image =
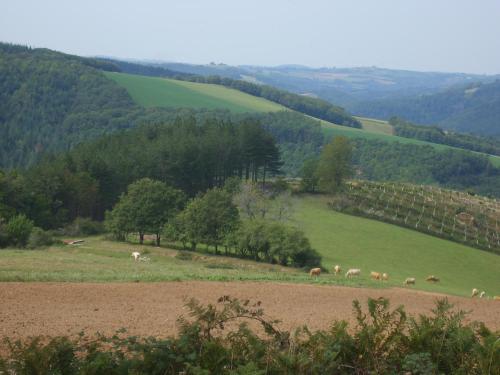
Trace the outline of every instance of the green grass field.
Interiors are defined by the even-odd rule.
[[[236,113],[253,112],[267,112],[285,110],[286,108],[276,103],[235,90],[218,85],[188,82],[164,78],[150,77],[120,73],[106,72],[106,76],[112,79],[120,85],[127,89],[135,102],[145,107],[176,107],[217,109],[222,108]]]
[[[362,272],[362,279],[368,279],[370,271],[387,272],[390,276],[389,285],[401,286],[406,277],[415,277],[417,281],[416,288],[431,291],[467,296],[474,287],[485,291],[490,295],[500,295],[500,256],[414,231],[377,221],[343,214],[327,208],[325,196],[310,196],[298,201],[296,215],[297,225],[304,230],[313,245],[323,256],[323,264],[329,268],[339,263],[344,270],[348,268],[360,268]],[[430,274],[438,276],[442,282],[435,284],[431,284],[423,280]]]
[[[289,109],[274,102],[219,85],[198,83],[169,79],[111,72],[105,72],[106,76],[112,79],[127,90],[136,103],[145,107],[179,107],[190,108],[227,109],[235,113],[254,112],[267,112],[285,110]],[[429,145],[439,150],[458,149],[453,147],[419,140],[401,137],[393,135],[393,128],[386,121],[367,118],[357,117],[363,125],[362,130],[334,124],[320,119],[325,134],[330,136],[338,135],[390,142],[399,142],[408,144]],[[500,167],[500,157],[490,156],[493,165]]]
[[[388,135],[393,135],[394,133],[393,127],[386,121],[382,120],[368,118],[360,117],[355,116],[355,118],[361,122],[363,130],[373,133],[378,133]]]
[[[338,213],[327,208],[324,196],[309,196],[296,200],[295,224],[305,231],[313,246],[323,255],[323,265],[330,270],[336,264],[340,264],[345,272],[348,267],[361,268],[362,274],[360,278],[351,280],[330,273],[321,275],[319,279],[311,279],[305,271],[239,259],[193,252],[192,260],[181,260],[175,257],[176,250],[108,241],[100,237],[88,237],[83,244],[72,246],[59,245],[40,250],[27,250],[5,249],[0,251],[0,281],[53,281],[98,282],[202,280],[213,281],[258,281],[312,283],[370,287],[401,286],[406,277],[417,277],[416,289],[459,295],[468,295],[473,287],[486,291],[490,295],[500,295],[500,256],[464,246],[393,225]],[[134,262],[130,255],[133,250],[148,251],[151,262]],[[383,283],[369,279],[369,271],[388,272],[391,280]],[[423,280],[430,273],[442,278],[439,284],[429,284]]]

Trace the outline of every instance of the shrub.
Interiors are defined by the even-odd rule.
[[[84,218],[80,217],[77,218],[70,224],[64,228],[64,234],[70,236],[76,236],[80,235],[84,236],[89,235],[95,235],[104,233],[104,226],[102,222],[94,221],[89,218]]]
[[[52,245],[54,242],[54,240],[51,234],[38,227],[34,227],[29,237],[27,247],[31,249],[34,249],[39,247],[48,246]]]
[[[202,305],[194,299],[187,302],[188,318],[180,317],[178,321],[179,333],[175,338],[160,339],[154,338],[124,337],[122,332],[110,337],[98,335],[96,339],[81,338],[73,341],[63,337],[57,337],[48,342],[38,338],[9,345],[10,353],[0,353],[0,373],[11,374],[215,374],[227,375],[288,374],[308,375],[333,374],[468,374],[475,375],[500,373],[500,334],[491,332],[479,323],[466,323],[461,312],[452,312],[449,304],[443,300],[438,302],[434,315],[408,319],[402,306],[391,310],[388,299],[369,299],[366,315],[357,300],[353,302],[356,325],[350,327],[346,321],[335,321],[329,330],[312,332],[305,326],[292,333],[279,328],[279,321],[271,319],[265,315],[260,303],[223,296],[214,304]],[[250,326],[247,322],[257,323]]]
[[[32,230],[34,226],[32,221],[22,214],[15,216],[11,218],[7,224],[5,229],[6,231],[8,244],[18,247],[26,247],[29,238]]]
[[[5,247],[8,245],[8,235],[5,221],[1,216],[0,219],[0,248]]]
[[[295,267],[304,267],[319,266],[321,263],[321,256],[313,249],[304,233],[296,228],[277,222],[271,222],[259,220],[251,220],[245,222],[236,233],[234,242],[237,252],[243,257],[248,257],[258,260],[263,260],[270,263],[278,263],[282,265],[291,265]]]

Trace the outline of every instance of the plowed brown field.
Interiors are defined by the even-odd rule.
[[[382,296],[389,298],[393,307],[403,303],[410,314],[429,313],[435,302],[441,295],[400,288],[386,289],[370,289],[292,284],[244,282],[191,282],[137,283],[0,283],[0,337],[23,338],[35,335],[74,335],[81,331],[91,334],[97,332],[109,334],[125,327],[130,334],[141,335],[168,336],[177,333],[176,318],[187,312],[183,299],[193,297],[204,303],[215,303],[219,296],[228,295],[244,299],[260,300],[267,316],[282,320],[281,327],[289,329],[306,324],[312,329],[327,328],[334,319],[352,320],[352,299],[359,299],[365,307],[367,297],[376,298]],[[500,329],[500,301],[447,296],[458,309],[473,310],[468,319],[484,321],[491,329]]]

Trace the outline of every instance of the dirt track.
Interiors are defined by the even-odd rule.
[[[262,301],[267,316],[282,320],[282,328],[290,328],[307,324],[311,329],[326,328],[335,319],[352,319],[352,299],[358,299],[365,304],[367,297],[389,297],[393,307],[403,303],[410,314],[428,313],[440,295],[403,289],[386,289],[382,290],[296,284],[198,282],[149,283],[115,283],[101,284],[79,283],[0,283],[0,337],[23,338],[34,335],[73,335],[83,330],[89,333],[113,333],[120,328],[126,328],[129,334],[164,336],[176,334],[176,317],[187,312],[183,306],[185,297],[194,297],[205,303],[214,302],[223,295]],[[483,321],[491,329],[500,329],[500,302],[496,301],[454,297],[447,297],[456,307],[465,310],[473,310],[470,319]]]

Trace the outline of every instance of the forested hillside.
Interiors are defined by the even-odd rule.
[[[350,110],[357,114],[387,119],[393,116],[399,116],[416,123],[425,125],[434,124],[444,128],[451,129],[462,132],[500,137],[500,79],[490,83],[478,83],[457,86],[435,94],[403,97],[398,99],[394,98],[388,100],[384,99],[362,102],[350,107]]]
[[[159,73],[161,69],[174,70],[186,76],[193,75],[211,76],[216,75],[233,79],[242,79],[253,83],[257,82],[293,92],[323,99],[344,106],[348,111],[357,115],[386,119],[395,115],[423,125],[434,125],[462,132],[489,135],[500,135],[499,114],[500,85],[497,76],[492,76],[458,73],[420,72],[386,69],[374,67],[346,68],[312,68],[295,65],[288,65],[273,67],[245,66],[230,66],[223,64],[198,65],[175,63],[145,63],[133,65],[143,74],[147,71]]]
[[[105,62],[110,62],[121,68],[124,73],[139,74],[151,76],[173,78],[192,82],[205,83],[219,85],[238,90],[251,95],[269,100],[296,111],[341,125],[356,128],[361,128],[361,123],[352,116],[341,107],[332,104],[326,101],[313,97],[301,95],[279,89],[272,86],[253,83],[244,80],[218,76],[218,75],[204,77],[206,76],[182,73],[177,73],[170,70],[159,67],[136,64],[114,60],[102,60]]]
[[[450,131],[446,131],[436,126],[419,126],[397,117],[392,117],[389,122],[393,129],[395,135],[403,137],[421,140],[434,143],[447,145],[459,148],[500,156],[500,144],[499,139],[483,137]]]
[[[76,57],[44,49],[32,49],[0,43],[0,166],[8,167],[32,164],[41,152],[67,149],[86,139],[94,138],[113,130],[131,127],[131,123],[127,117],[130,110],[134,108],[134,103],[126,91],[108,79],[97,69],[116,70],[114,65],[100,61]]]
[[[99,140],[81,145],[68,152],[56,157],[49,157],[27,171],[0,173],[0,217],[8,219],[15,214],[24,214],[42,228],[57,228],[79,217],[90,217],[103,220],[105,210],[110,209],[129,184],[146,176],[166,183],[192,196],[215,186],[222,186],[227,178],[236,176],[254,181],[263,181],[277,172],[281,165],[280,154],[274,139],[257,121],[249,119],[233,122],[213,118],[211,119],[186,115],[181,117],[177,114],[175,119],[164,125],[148,125],[106,136]]]

